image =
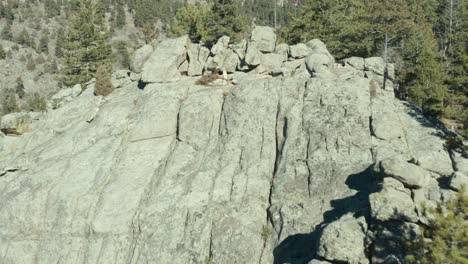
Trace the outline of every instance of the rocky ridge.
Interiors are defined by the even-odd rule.
[[[136,52],[132,65],[132,72],[120,71],[113,74],[115,92],[106,97],[94,96],[93,81],[81,92],[82,87],[74,87],[54,97],[54,109],[44,113],[16,113],[2,117],[0,140],[0,263],[359,263],[397,263],[403,258],[402,237],[414,239],[431,217],[422,207],[422,202],[430,207],[453,198],[461,185],[468,182],[468,161],[459,153],[446,147],[444,138],[448,132],[436,122],[427,119],[413,106],[395,99],[392,88],[393,70],[390,64],[384,80],[385,64],[381,58],[352,58],[337,63],[319,39],[293,46],[277,44],[273,29],[258,26],[249,39],[233,45],[225,36],[211,49],[192,43],[185,37],[165,41],[154,48],[147,46]],[[223,72],[214,84],[195,85],[200,75],[214,73]]]

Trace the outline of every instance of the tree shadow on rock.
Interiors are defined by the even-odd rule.
[[[315,253],[318,248],[320,239],[322,232],[326,225],[351,212],[355,217],[359,217],[363,216],[367,219],[370,213],[369,194],[381,191],[381,178],[375,176],[372,169],[373,164],[360,173],[350,175],[345,182],[349,188],[357,191],[354,195],[340,199],[332,200],[331,203],[332,209],[324,213],[324,221],[315,227],[314,231],[308,234],[295,234],[286,238],[273,250],[274,260],[274,264],[281,264],[285,263],[296,264],[306,264],[313,259],[320,259]]]

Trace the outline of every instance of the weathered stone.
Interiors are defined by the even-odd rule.
[[[143,67],[144,63],[148,60],[151,55],[153,51],[153,47],[150,45],[146,45],[136,50],[131,61],[130,67],[133,72],[140,73]]]
[[[218,55],[224,53],[224,52],[228,47],[230,39],[230,37],[226,36],[222,36],[224,37],[221,37],[213,47],[212,46],[211,53],[214,55]]]
[[[31,119],[28,113],[22,112],[18,113],[12,113],[2,116],[0,120],[0,131],[7,135],[9,134],[13,134],[20,135],[26,132],[29,132],[30,130]]]
[[[412,188],[421,188],[427,186],[430,176],[429,172],[416,165],[410,163],[400,158],[395,158],[391,159],[386,159],[381,162],[381,166],[382,174],[386,177],[390,177],[394,178],[402,183],[407,187]]]
[[[417,222],[418,218],[415,206],[408,190],[405,189],[402,183],[392,178],[384,178],[383,190],[376,193],[372,193],[369,197],[371,209],[371,216],[375,219],[380,221],[399,220],[403,220],[411,222]]]
[[[289,47],[289,56],[296,59],[305,58],[311,51],[309,47],[306,44],[300,43]]]
[[[186,60],[187,46],[190,45],[190,41],[187,35],[176,39],[169,39],[159,43],[149,58],[144,64],[142,70],[142,81],[146,83],[157,83],[174,82],[180,80],[181,75],[178,69],[181,64]]]
[[[458,191],[460,191],[463,185],[465,188],[465,192],[468,192],[468,176],[458,171],[453,173],[450,179],[450,187],[455,190]]]
[[[276,35],[273,29],[273,28],[261,26],[256,26],[253,30],[248,44],[249,48],[253,47],[259,51],[269,53],[274,51],[275,50],[276,42]]]
[[[325,227],[320,238],[320,245],[317,254],[322,257],[330,261],[337,262],[342,262],[352,264],[365,264],[369,262],[365,254],[365,240],[367,229],[367,225],[365,220],[363,217],[356,219],[351,215],[347,215],[333,222]]]
[[[364,59],[362,58],[356,57],[352,57],[344,60],[345,63],[358,70],[362,70],[361,71],[365,70],[365,66]]]
[[[289,46],[288,45],[283,43],[276,46],[275,51],[276,54],[281,54],[282,56],[282,62],[284,62],[288,60],[289,48]]]
[[[239,56],[232,50],[231,49],[227,49],[224,53],[223,55],[224,59],[220,67],[221,70],[225,70],[226,72],[231,73],[235,72],[240,62]]]
[[[255,66],[259,65],[261,63],[262,57],[263,54],[254,47],[252,46],[248,46],[247,49],[245,57],[245,61],[248,65]]]
[[[306,63],[307,67],[310,72],[321,73],[328,73],[330,68],[334,65],[334,59],[332,55],[328,51],[325,44],[319,40],[315,39],[307,42],[307,47],[311,49],[311,51],[306,59]]]
[[[270,53],[268,54],[262,54],[261,58],[261,62],[260,65],[255,70],[259,73],[263,73],[270,74],[274,71],[280,72],[281,67],[282,63],[282,55],[280,54]]]
[[[112,74],[111,81],[115,89],[121,88],[131,83],[132,81],[130,78],[130,72],[129,72],[126,70],[120,70],[113,73]],[[80,93],[81,91],[81,86],[80,88]]]

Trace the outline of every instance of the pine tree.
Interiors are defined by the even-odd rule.
[[[189,34],[190,38],[195,42],[202,42],[209,46],[213,45],[219,38],[225,35],[229,36],[234,41],[240,40],[243,33],[246,33],[247,29],[247,17],[240,12],[240,2],[233,0],[217,0],[212,6],[202,5],[195,5],[182,7],[177,11],[175,20],[174,20],[170,29],[170,34],[174,36]]]
[[[38,49],[37,49],[39,52],[48,53],[48,47],[49,39],[47,35],[45,34],[43,34],[39,42]]]
[[[16,41],[18,44],[31,47],[33,41],[29,34],[26,30],[27,29],[23,29],[19,35],[18,36],[16,40]]]
[[[6,23],[2,30],[1,34],[2,38],[6,40],[10,40],[10,42],[13,38],[12,32],[11,29],[11,25],[10,23]]]
[[[424,235],[418,241],[406,243],[409,254],[406,258],[409,263],[428,264],[450,263],[451,264],[464,264],[468,263],[468,196],[463,188],[458,194],[456,199],[448,203],[444,211],[440,205],[436,210],[432,211],[435,220],[431,223],[430,227],[424,230]]]
[[[72,17],[69,22],[64,48],[64,61],[63,80],[64,84],[70,86],[79,83],[85,83],[94,77],[98,65],[106,64],[110,64],[112,60],[112,50],[109,42],[109,36],[108,31],[105,26],[105,15],[102,6],[89,0],[80,0],[78,4],[79,9]]]
[[[61,6],[60,5],[57,1],[53,0],[45,0],[44,5],[47,17],[52,18],[60,15],[61,10]]]
[[[126,16],[125,11],[124,4],[119,2],[119,3],[116,4],[116,11],[115,24],[116,28],[120,29],[124,27],[126,24]]]
[[[65,36],[65,32],[63,28],[60,28],[57,33],[56,43],[55,48],[55,56],[59,57],[57,58],[62,58],[64,54],[64,50]]]
[[[5,50],[4,50],[2,45],[0,43],[0,60],[2,60],[6,59],[6,54]]]
[[[221,37],[225,35],[230,36],[232,41],[237,41],[241,39],[243,33],[245,34],[247,30],[248,26],[247,19],[245,15],[240,13],[240,8],[241,2],[234,0],[216,0],[211,9],[211,15],[213,16],[206,19],[206,27],[208,31],[207,36],[202,41],[206,43],[209,47],[213,44]]]

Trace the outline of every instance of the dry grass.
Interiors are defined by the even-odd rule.
[[[203,76],[198,80],[194,83],[198,85],[211,86],[213,81],[214,81],[223,77],[218,74],[214,73],[210,73],[212,74],[205,75]]]
[[[373,97],[371,98],[376,97],[377,93],[377,89],[379,88],[379,85],[376,80],[371,80],[370,83],[370,96]]]

